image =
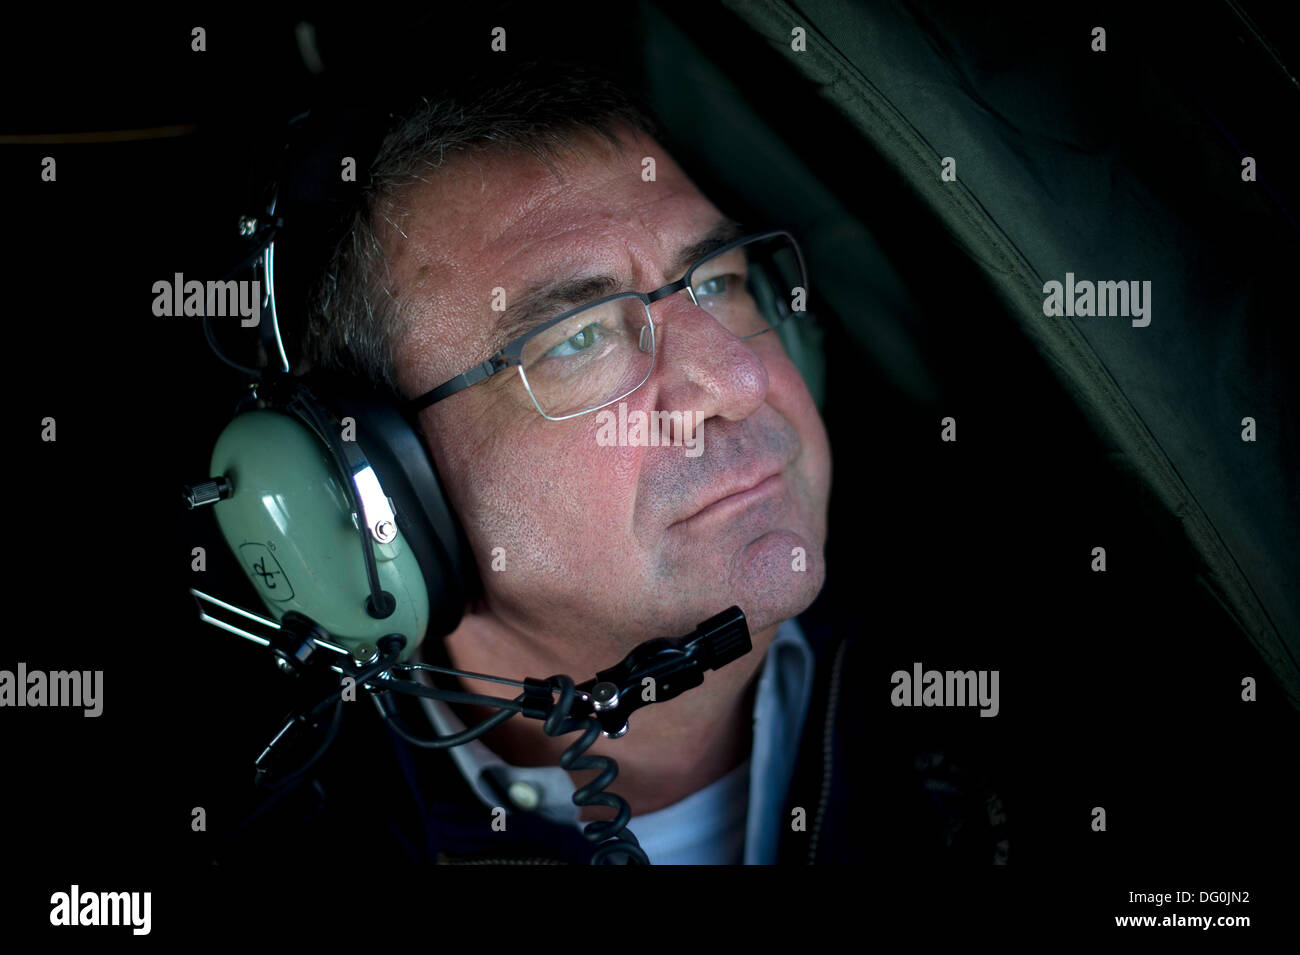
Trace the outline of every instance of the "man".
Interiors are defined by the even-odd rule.
[[[454,667],[515,678],[567,672],[579,681],[617,662],[643,640],[688,633],[701,621],[735,603],[746,612],[754,650],[706,677],[703,686],[635,713],[625,737],[599,740],[588,752],[616,758],[619,776],[608,788],[630,804],[632,831],[652,863],[764,863],[855,859],[858,848],[844,841],[848,737],[837,719],[847,644],[821,631],[811,646],[795,619],[822,589],[830,473],[828,436],[803,380],[746,285],[746,268],[788,237],[737,244],[746,234],[696,188],[654,138],[651,123],[608,82],[579,71],[558,75],[525,70],[519,78],[462,100],[432,101],[396,120],[372,165],[370,189],[319,288],[306,351],[312,366],[348,369],[423,405],[419,425],[477,562],[484,592],[444,644]],[[587,861],[592,849],[578,827],[611,811],[574,806],[573,793],[595,775],[556,766],[573,737],[548,738],[537,721],[515,718],[450,755],[421,752],[395,739],[396,762],[417,804],[406,822],[389,822],[412,857],[426,861]],[[665,412],[694,425],[696,443],[609,441],[613,411],[621,416]],[[487,712],[424,701],[431,729],[444,735],[476,721]],[[472,382],[458,377],[521,340],[522,365]],[[798,322],[806,289],[795,285],[771,306]],[[494,684],[468,679],[467,690],[498,695]],[[621,354],[630,365],[605,373]],[[614,340],[631,327],[631,344]]]

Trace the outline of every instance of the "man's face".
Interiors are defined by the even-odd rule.
[[[517,633],[565,658],[606,664],[642,639],[680,634],[732,604],[741,606],[754,634],[803,610],[821,588],[830,466],[828,437],[808,391],[775,332],[740,341],[683,291],[653,303],[657,353],[651,378],[625,400],[629,411],[691,411],[702,424],[703,453],[681,446],[601,446],[596,413],[554,422],[537,413],[517,370],[503,371],[424,410],[421,422],[441,479],[468,535],[484,583],[486,610]],[[628,131],[621,154],[593,136],[554,173],[524,153],[461,155],[401,198],[401,216],[383,236],[392,269],[390,291],[406,304],[411,321],[398,338],[398,383],[407,398],[424,393],[507,345],[493,289],[504,289],[506,305],[532,287],[557,280],[611,275],[620,291],[650,291],[683,277],[681,254],[727,221],[655,142]],[[656,158],[656,181],[642,180],[643,156]]]

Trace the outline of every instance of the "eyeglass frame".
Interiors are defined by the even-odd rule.
[[[690,280],[695,271],[714,258],[741,246],[767,239],[785,237],[794,249],[800,272],[801,288],[807,293],[807,271],[801,249],[791,232],[781,229],[751,234],[737,239],[711,252],[691,265],[681,279],[649,292],[619,292],[579,306],[543,323],[510,342],[487,359],[425,393],[404,403],[413,415],[435,403],[481,382],[503,370],[518,366],[521,379],[535,407],[544,418],[555,421],[567,420],[597,411],[627,397],[645,384],[653,373],[657,357],[657,343],[655,339],[655,324],[649,305],[685,289],[690,296],[693,304],[700,307]],[[562,416],[551,416],[542,409],[528,382],[522,361],[522,352],[531,339],[583,311],[624,298],[639,298],[645,311],[651,337],[651,365],[645,378],[626,392],[592,408]],[[778,326],[769,323],[767,328],[738,339],[747,340],[774,330]]]

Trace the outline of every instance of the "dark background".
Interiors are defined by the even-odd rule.
[[[899,273],[943,331],[923,343],[943,392],[935,404],[917,404],[897,393],[830,314],[825,314],[828,391],[824,411],[835,457],[827,596],[839,620],[870,647],[870,668],[847,693],[878,720],[879,736],[863,740],[858,773],[900,773],[899,752],[960,752],[970,773],[984,773],[1008,812],[1012,869],[991,891],[986,872],[956,873],[935,898],[937,908],[970,892],[991,892],[999,911],[1061,902],[1094,917],[1116,912],[1130,887],[1250,888],[1276,901],[1296,858],[1297,716],[1249,643],[1202,587],[1179,526],[1108,454],[970,264],[897,179],[775,53],[710,4],[666,5],[670,16],[703,37],[775,130],[812,116],[818,137],[800,147],[801,158],[874,228]],[[0,152],[12,219],[7,230],[8,404],[18,447],[2,479],[23,541],[15,546],[9,621],[0,668],[104,669],[105,715],[92,721],[76,711],[13,709],[0,715],[8,851],[34,874],[13,918],[44,924],[49,894],[73,882],[154,889],[156,927],[163,897],[192,881],[238,894],[236,874],[210,872],[213,831],[246,800],[252,760],[287,709],[283,686],[264,652],[195,621],[189,549],[208,547],[207,590],[256,608],[209,516],[184,512],[178,486],[205,476],[212,443],[239,396],[239,381],[207,353],[195,319],[153,317],[151,283],[174,273],[214,278],[232,263],[233,233],[285,118],[302,107],[311,84],[293,41],[294,16],[219,12],[97,22],[44,20],[13,26],[0,52],[12,75],[4,134],[194,126],[185,136],[99,144],[5,144]],[[521,3],[392,21],[312,16],[331,83],[381,86],[485,65],[490,26],[508,23],[510,57],[583,56],[632,73],[638,65],[630,5],[558,18]],[[914,662],[1001,670],[1001,715],[890,707],[889,674]],[[1140,13],[1094,5],[1052,15],[1001,15],[998,23],[1050,46],[1055,24]],[[1246,5],[1291,64],[1296,36],[1271,6]],[[723,210],[761,218],[722,183],[698,175],[697,183]],[[961,422],[957,445],[939,443],[936,421],[951,413]],[[1094,575],[1083,558],[1097,541],[1107,546],[1109,572]],[[907,857],[863,859],[869,871],[907,870]],[[58,156],[58,184],[39,182],[39,156]],[[1258,678],[1258,703],[1239,703],[1241,676]],[[190,53],[189,29],[206,26],[208,53]],[[192,807],[207,807],[210,832],[190,832]],[[37,421],[55,416],[59,441],[41,443]],[[1091,832],[1089,812],[1105,805],[1109,831]],[[1072,888],[1064,900],[1042,885],[1045,872]],[[691,173],[690,146],[673,142],[665,142]],[[863,806],[863,827],[889,827]]]

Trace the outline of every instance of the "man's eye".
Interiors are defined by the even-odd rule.
[[[588,349],[600,339],[601,328],[596,322],[583,328],[579,332],[552,348],[548,353],[548,357],[564,357],[573,355]]]
[[[723,274],[699,283],[695,286],[696,295],[714,296],[723,295],[736,291],[740,283],[740,277],[732,274]]]

